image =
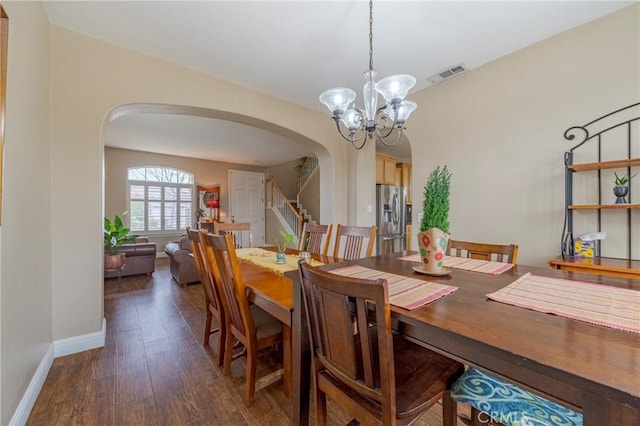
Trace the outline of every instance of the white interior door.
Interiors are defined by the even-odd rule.
[[[229,215],[228,220],[231,222],[247,222],[251,223],[251,229],[253,244],[255,246],[263,246],[265,242],[264,231],[264,214],[265,210],[264,195],[264,173],[229,170]]]

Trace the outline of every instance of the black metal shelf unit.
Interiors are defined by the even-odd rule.
[[[601,170],[613,168],[626,168],[626,173],[630,177],[631,167],[640,165],[640,158],[632,158],[632,143],[640,143],[640,135],[634,134],[632,123],[640,119],[640,102],[611,112],[584,125],[571,127],[565,131],[564,136],[566,140],[579,142],[564,154],[565,174],[565,218],[561,242],[561,251],[563,259],[574,254],[573,217],[573,210],[582,207],[573,205],[573,173],[593,170],[597,171],[598,193],[598,204],[586,207],[597,211],[597,224],[598,232],[602,231],[601,226],[602,210],[602,193]],[[627,157],[612,161],[602,161],[603,137],[610,132],[615,132],[622,137],[626,137]],[[574,151],[592,140],[597,144],[597,162],[578,164],[574,164]],[[632,210],[638,208],[638,204],[631,204],[631,182],[629,182],[629,204],[626,209],[627,251],[627,259],[632,261]],[[601,243],[599,240],[596,246],[596,256],[601,253]]]

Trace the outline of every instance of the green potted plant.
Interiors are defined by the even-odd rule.
[[[628,193],[628,185],[631,179],[636,176],[635,174],[630,177],[623,175],[622,177],[618,176],[614,170],[615,180],[615,185],[613,189],[614,194],[617,198],[616,199],[615,204],[622,204],[627,203],[626,198],[625,198]]]
[[[108,218],[104,217],[104,244],[105,250],[104,269],[117,269],[123,267],[125,260],[125,253],[119,253],[120,249],[123,244],[131,243],[135,242],[138,236],[129,234],[130,230],[124,227],[124,225],[120,217],[116,215],[112,223]]]
[[[451,174],[445,164],[444,168],[439,166],[431,172],[424,187],[423,213],[418,234],[418,243],[423,264],[420,268],[414,268],[418,272],[433,275],[444,275],[450,272],[442,266],[449,239],[449,219]]]
[[[280,232],[282,239],[275,238],[274,241],[277,248],[276,259],[276,263],[281,264],[286,263],[285,252],[288,246],[292,243],[295,236],[293,234],[285,233],[282,229],[278,232]]]

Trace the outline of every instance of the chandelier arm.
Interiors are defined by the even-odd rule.
[[[395,111],[395,108],[393,108],[393,105],[389,105],[385,104],[385,105],[379,108],[376,112],[376,123],[380,117],[383,117],[382,113],[386,108],[390,107],[394,109]],[[391,124],[391,129],[396,128],[398,125],[397,119],[398,118],[394,119],[392,125]],[[397,114],[393,114],[396,116],[397,118]]]
[[[395,127],[391,127],[387,129],[390,129],[385,133],[381,132],[381,128],[378,127],[375,132],[378,137],[381,138],[386,138],[390,136],[393,131]]]
[[[383,128],[380,123],[383,122],[386,124],[389,120],[383,115],[381,113],[386,107],[382,107],[377,110],[376,116],[376,127],[375,132],[378,138],[387,138],[392,132],[395,127],[396,129],[396,121],[393,122],[392,126],[388,128],[389,130],[384,133],[381,131]]]
[[[405,127],[401,127],[397,133],[397,137],[396,137],[394,142],[392,143],[388,143],[383,140],[390,135],[390,131],[386,136],[382,137],[381,137],[379,133],[376,133],[376,139],[381,143],[386,146],[392,146],[396,145],[399,141]]]
[[[340,125],[340,120],[334,117],[330,117],[335,121],[337,129],[342,138],[348,142],[352,143],[355,146],[354,142],[357,142],[364,139],[365,133],[363,133],[358,137],[357,138],[345,136],[343,129]],[[362,147],[358,148],[356,149],[361,149]]]
[[[364,146],[366,142],[366,138],[360,138],[353,141],[351,141],[353,147],[357,150],[361,150]],[[362,141],[360,145],[358,145],[355,143],[359,141],[360,140]]]

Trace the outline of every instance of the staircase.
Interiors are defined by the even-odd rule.
[[[319,166],[318,159],[314,157],[305,157],[303,162],[297,169],[297,200],[300,194],[309,182],[318,169]]]
[[[289,200],[272,177],[267,180],[267,193],[270,197],[268,205],[272,210],[286,232],[295,235],[295,244],[297,245],[302,233],[303,223],[308,222],[315,223],[311,217],[300,203],[300,194],[304,189],[317,171],[319,166],[317,157],[305,157],[303,162],[297,169],[297,192],[295,201]]]

